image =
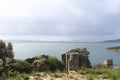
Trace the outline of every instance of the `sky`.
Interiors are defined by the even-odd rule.
[[[0,39],[6,40],[9,39],[16,39],[33,40],[52,41],[75,41],[90,42],[106,40],[113,39],[119,39],[120,37],[120,0],[0,0]]]

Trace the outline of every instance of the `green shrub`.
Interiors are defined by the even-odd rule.
[[[63,62],[62,62],[55,57],[51,57],[49,56],[47,57],[49,58],[44,61],[47,66],[49,66],[49,70],[52,71],[59,70],[63,70],[65,66],[64,66]]]
[[[19,73],[15,76],[5,77],[1,80],[29,80],[29,75],[22,73]]]
[[[31,65],[27,62],[22,60],[16,60],[11,64],[10,68],[11,66],[11,69],[19,71],[20,73],[23,72],[24,72],[28,73],[32,71],[31,69]]]
[[[91,79],[91,75],[95,78],[99,77],[100,78],[114,80],[119,80],[120,78],[120,74],[119,76],[120,72],[120,68],[117,69],[113,68],[90,68],[92,69],[88,68],[79,68],[81,69],[77,70],[77,72],[83,75],[88,75],[88,74],[90,75],[86,78],[89,80],[91,80],[90,77]]]
[[[3,70],[3,66],[1,64],[0,66],[0,77],[2,74]]]

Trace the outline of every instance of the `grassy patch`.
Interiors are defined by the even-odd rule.
[[[87,75],[88,79],[88,80],[92,80],[93,76],[95,78],[100,78],[100,77],[104,79],[107,79],[116,80],[120,79],[120,74],[119,76],[120,72],[120,68],[117,69],[113,68],[91,68],[93,69],[86,68],[82,68],[77,71],[78,73],[83,75]]]

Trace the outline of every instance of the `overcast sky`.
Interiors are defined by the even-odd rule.
[[[3,39],[30,39],[49,40],[55,40],[59,41],[66,40],[66,41],[70,40],[89,41],[98,41],[112,39],[116,39],[120,38],[120,0],[0,0],[0,38]]]

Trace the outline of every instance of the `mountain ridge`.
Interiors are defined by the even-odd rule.
[[[109,43],[120,43],[120,39],[116,39],[114,40],[107,40],[101,42],[106,43],[108,42]]]

